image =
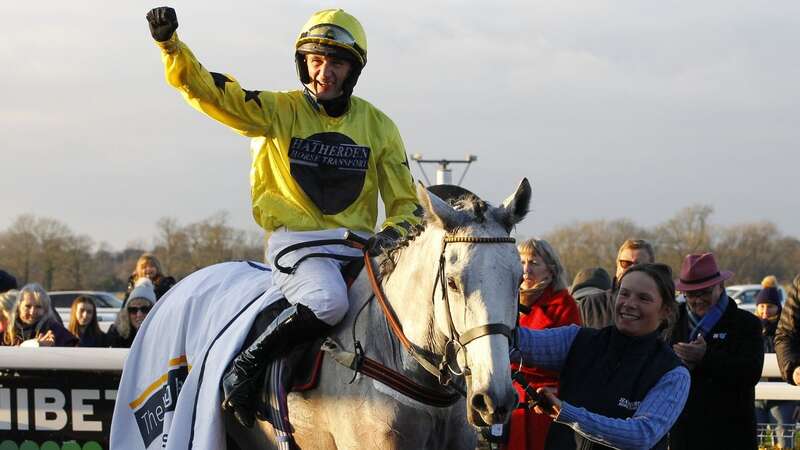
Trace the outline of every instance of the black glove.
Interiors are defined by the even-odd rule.
[[[367,251],[370,256],[377,256],[393,246],[400,236],[398,232],[391,227],[387,227],[369,238],[366,245]]]
[[[169,40],[174,32],[178,27],[178,22],[175,10],[170,7],[157,7],[149,11],[146,15],[152,37],[157,41],[162,42]]]

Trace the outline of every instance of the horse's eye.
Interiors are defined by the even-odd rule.
[[[447,284],[450,289],[454,291],[458,291],[458,287],[453,277],[448,277],[447,280]]]

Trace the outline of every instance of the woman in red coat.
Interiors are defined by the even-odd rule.
[[[566,274],[556,252],[547,241],[540,239],[530,239],[521,243],[518,247],[523,267],[523,277],[520,287],[520,307],[519,326],[534,329],[552,328],[572,324],[580,324],[580,314],[577,304],[567,290]],[[542,450],[552,418],[524,409],[516,409],[511,416],[508,441],[502,448],[509,450]],[[521,367],[512,363],[512,372],[519,370],[533,389],[545,386],[558,387],[558,373],[535,368]],[[522,387],[515,383],[520,399],[525,398]]]

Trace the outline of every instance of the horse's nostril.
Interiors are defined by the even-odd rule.
[[[485,399],[484,395],[478,394],[473,395],[471,403],[472,407],[477,411],[484,412],[488,411],[488,406]]]

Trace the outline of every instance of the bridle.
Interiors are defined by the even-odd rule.
[[[454,325],[445,272],[445,252],[448,244],[455,243],[486,244],[509,243],[515,243],[515,239],[510,237],[484,237],[449,235],[443,237],[436,279],[432,288],[431,299],[435,304],[436,285],[439,283],[446,312],[446,317],[450,334],[446,340],[443,353],[439,355],[426,356],[419,348],[406,337],[392,307],[387,300],[375,275],[370,256],[365,253],[365,265],[374,293],[394,334],[408,352],[425,370],[438,379],[439,383],[445,386],[450,385],[453,375],[468,378],[472,375],[467,363],[466,352],[466,345],[481,337],[497,334],[502,334],[512,343],[514,334],[512,329],[507,325],[502,323],[493,323],[476,326],[460,333]],[[456,369],[458,351],[465,351],[465,365],[460,371]]]

